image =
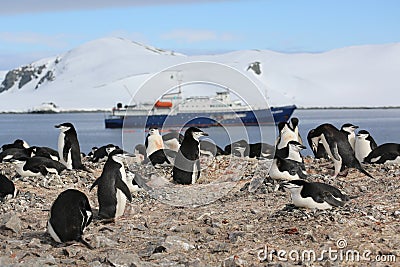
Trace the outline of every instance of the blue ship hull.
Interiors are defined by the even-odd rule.
[[[161,128],[164,127],[188,127],[192,126],[197,127],[230,126],[256,126],[277,124],[280,122],[285,122],[289,119],[296,108],[295,104],[290,106],[276,107],[272,107],[269,109],[264,109],[248,111],[226,112],[210,113],[212,112],[184,113],[179,113],[175,115],[152,115],[146,116],[142,115],[126,116],[112,116],[105,119],[105,128],[147,128],[154,126]]]

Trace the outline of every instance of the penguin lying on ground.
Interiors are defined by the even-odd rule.
[[[281,149],[277,150],[269,172],[270,179],[279,180],[290,180],[305,179],[308,177],[303,160],[301,156],[300,151],[305,148],[305,147],[298,142],[293,140],[288,143],[286,147]]]
[[[355,140],[355,155],[357,159],[360,163],[363,163],[365,158],[369,155],[371,151],[377,147],[377,145],[375,141],[368,131],[364,130],[360,130],[357,134]]]
[[[199,138],[203,136],[208,136],[208,134],[199,129],[194,127],[190,127],[185,131],[184,138],[181,145],[177,155],[175,159],[173,170],[173,179],[176,183],[181,184],[194,184],[200,176],[200,172],[201,170],[199,157],[200,155],[200,142]]]
[[[6,144],[2,145],[2,151],[4,151],[11,148],[26,149],[30,147],[28,143],[25,141],[20,139],[16,139],[12,144]]]
[[[387,164],[400,163],[400,144],[394,143],[386,143],[376,147],[376,148],[372,150],[364,160],[365,163],[374,164]]]
[[[268,158],[270,159],[274,157],[275,149],[275,147],[269,144],[259,142],[261,143],[251,143],[249,146],[249,157],[252,158]]]
[[[107,144],[109,145],[102,146],[94,151],[93,154],[92,158],[92,162],[101,162],[106,161],[110,152],[116,149],[119,149],[119,147],[115,145],[111,144]]]
[[[50,217],[47,223],[47,230],[50,235],[56,242],[61,243],[72,241],[76,241],[80,242],[92,250],[92,247],[82,238],[83,232],[90,223],[92,219],[92,212],[88,198],[84,193],[74,189],[68,189],[60,194],[54,202],[50,211]]]
[[[42,157],[31,157],[33,158],[22,157],[11,161],[17,166],[16,171],[23,177],[38,176],[42,175],[45,176],[50,173],[58,175],[67,168],[61,163],[48,158]]]
[[[14,183],[5,176],[6,175],[0,174],[0,201],[6,200],[8,199],[16,196],[18,192],[18,190],[16,190]]]
[[[47,147],[41,147],[33,146],[27,149],[31,154],[30,156],[33,157],[35,156],[44,157],[57,161],[61,160],[57,151],[51,148]]]
[[[249,156],[250,150],[250,146],[246,140],[242,139],[243,140],[236,141],[230,144],[225,146],[224,150],[226,154],[227,155],[231,154],[235,156],[242,157],[244,157]]]
[[[31,154],[27,149],[23,148],[24,149],[18,148],[9,148],[0,153],[0,162],[8,162],[14,159],[25,157],[30,157],[31,155]]]
[[[60,159],[60,162],[64,164],[69,170],[76,169],[86,170],[81,161],[81,154],[80,147],[76,131],[74,127],[71,123],[64,123],[54,126],[60,129],[60,132],[58,140],[58,151]]]
[[[353,168],[357,169],[364,174],[372,178],[373,178],[370,174],[363,169],[360,163],[356,158],[353,150],[348,140],[348,136],[341,132],[336,127],[331,124],[326,124],[321,125],[314,129],[310,130],[309,136],[312,142],[312,148],[315,149],[320,141],[321,141],[326,151],[333,162],[335,171],[333,177],[336,177],[339,173],[341,171],[345,170],[345,168]]]
[[[123,215],[127,199],[132,202],[132,197],[130,191],[123,161],[125,160],[123,153],[125,153],[120,149],[116,149],[110,153],[108,158],[105,164],[101,175],[93,184],[90,189],[90,191],[96,186],[98,186],[97,194],[99,205],[99,217],[103,219],[114,219]]]
[[[330,209],[333,207],[338,207],[342,206],[351,199],[348,196],[344,194],[338,189],[330,185],[323,183],[313,182],[309,182],[302,180],[292,180],[281,184],[281,188],[282,187],[290,192],[293,203],[296,207],[306,208],[313,209]]]
[[[214,143],[210,141],[206,140],[200,140],[200,153],[203,155],[211,156],[214,157],[224,155],[226,154],[224,150]]]

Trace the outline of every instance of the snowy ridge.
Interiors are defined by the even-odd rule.
[[[246,50],[217,55],[189,56],[148,46],[120,38],[104,38],[89,42],[56,57],[43,59],[9,72],[0,71],[0,112],[21,112],[26,111],[45,102],[54,102],[62,111],[81,110],[108,110],[118,102],[129,103],[132,95],[143,82],[154,74],[168,67],[181,63],[195,61],[211,61],[221,63],[235,68],[253,80],[266,94],[269,104],[273,106],[289,104],[295,104],[300,107],[360,107],[399,106],[398,98],[399,92],[400,44],[370,45],[343,48],[321,53],[309,53],[287,54],[264,50]],[[249,64],[259,62],[261,74],[256,74],[252,68],[248,70]],[[246,89],[243,89],[243,97],[257,105],[257,100],[246,94]]]

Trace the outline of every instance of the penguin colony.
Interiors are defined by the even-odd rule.
[[[280,182],[279,188],[290,192],[293,205],[300,208],[321,209],[329,209],[342,206],[352,198],[329,184],[313,182],[306,169],[301,151],[306,148],[299,133],[299,118],[293,118],[288,122],[278,124],[278,137],[275,144],[257,143],[250,144],[245,140],[239,140],[229,144],[223,149],[211,141],[200,139],[208,133],[194,127],[189,128],[183,133],[171,132],[161,136],[159,129],[151,127],[143,144],[136,145],[133,154],[124,151],[117,146],[110,144],[93,148],[87,156],[92,162],[105,162],[102,172],[90,187],[90,192],[96,187],[99,206],[98,213],[94,215],[86,194],[76,189],[68,189],[59,194],[52,204],[47,225],[47,232],[57,243],[72,242],[80,242],[89,248],[93,248],[83,238],[83,232],[93,219],[105,222],[110,222],[123,216],[127,201],[132,201],[132,193],[139,188],[132,176],[128,175],[125,166],[127,161],[135,162],[139,164],[151,164],[159,168],[167,165],[172,167],[173,183],[189,186],[195,184],[201,176],[200,156],[217,157],[223,155],[231,155],[239,157],[266,158],[273,160],[268,177]],[[316,158],[324,158],[334,162],[333,178],[344,173],[349,167],[359,171],[361,175],[372,177],[364,168],[367,164],[383,164],[400,163],[400,144],[392,143],[378,145],[367,130],[356,131],[358,126],[348,123],[342,125],[340,130],[331,124],[325,123],[309,131],[307,141]],[[60,130],[58,141],[58,150],[46,147],[29,146],[25,141],[19,139],[9,144],[5,144],[1,147],[0,162],[13,162],[20,177],[28,176],[49,178],[71,170],[90,171],[83,164],[77,132],[73,124],[66,122],[55,126]],[[18,197],[18,190],[10,178],[0,174],[0,201],[6,201],[13,197]]]

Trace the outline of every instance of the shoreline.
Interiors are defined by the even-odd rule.
[[[362,109],[369,110],[379,110],[396,109],[400,109],[400,106],[382,106],[372,107],[368,106],[354,107],[349,107],[343,106],[345,107],[298,107],[295,109],[300,110],[364,110]],[[81,109],[83,110],[76,109],[78,110],[64,110],[57,112],[52,112],[36,113],[25,111],[0,111],[0,114],[53,114],[58,114],[79,113],[111,113],[111,109],[103,109],[89,110]],[[271,107],[273,107],[272,104]]]

